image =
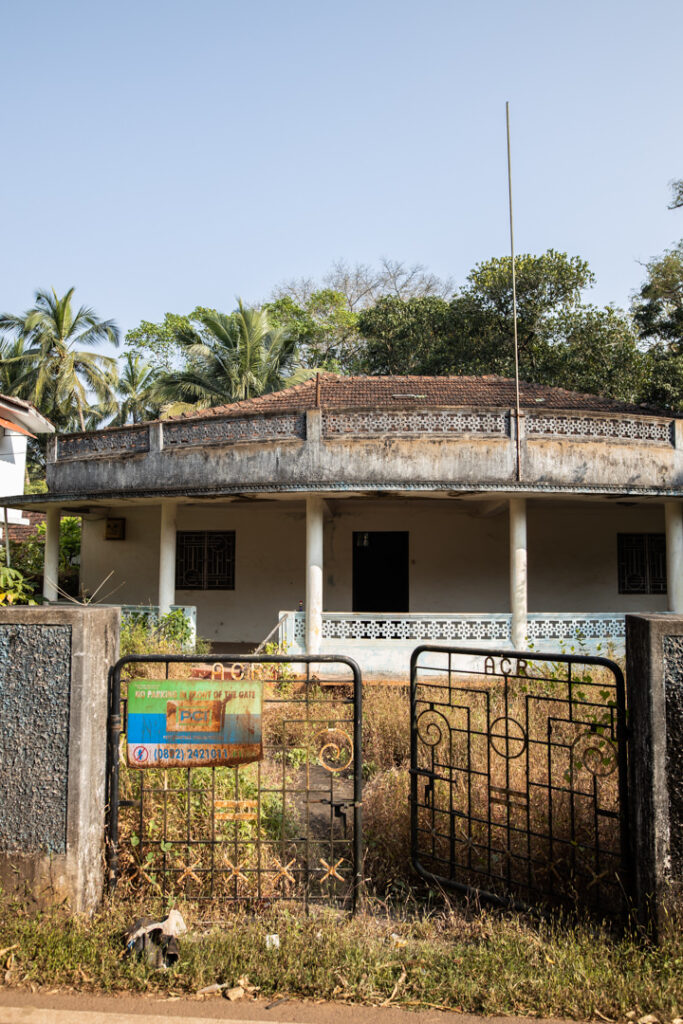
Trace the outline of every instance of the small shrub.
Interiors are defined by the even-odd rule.
[[[198,636],[193,645],[191,626],[181,609],[176,609],[158,618],[153,612],[124,614],[122,618],[120,638],[120,651],[122,657],[153,654],[195,654],[201,657],[210,653],[210,642]],[[136,666],[136,675],[153,677],[159,670],[159,666],[153,664]]]
[[[65,516],[60,520],[59,545],[58,582],[61,589],[72,596],[78,594],[79,569],[81,538],[81,517]],[[40,523],[33,534],[23,541],[11,542],[11,563],[13,567],[19,569],[25,577],[35,583],[43,579],[46,524]]]
[[[33,600],[33,588],[20,571],[14,568],[9,568],[2,566],[0,570],[0,605],[15,605],[26,604],[35,605],[37,601]]]

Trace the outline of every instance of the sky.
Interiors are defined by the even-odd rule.
[[[382,256],[419,264],[460,284],[477,261],[509,253],[505,102],[511,105],[516,252],[540,253],[550,248],[587,258],[598,280],[586,300],[625,307],[644,276],[642,264],[683,237],[683,211],[667,211],[670,180],[683,177],[683,93],[680,72],[683,7],[679,0],[517,0],[344,0],[117,0],[0,0],[0,35],[3,40],[0,122],[2,126],[0,310],[16,313],[30,307],[36,288],[76,289],[75,298],[126,329],[201,305],[230,311],[239,295],[248,303],[266,300],[277,283],[300,276],[321,278],[336,260],[374,264]]]

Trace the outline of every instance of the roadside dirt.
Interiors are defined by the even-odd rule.
[[[498,1017],[486,1018],[437,1010],[415,1011],[393,1007],[371,1007],[287,1000],[280,1002],[276,999],[231,1002],[221,997],[161,998],[127,994],[109,996],[51,991],[30,992],[18,989],[0,988],[0,1024],[16,1024],[22,1017],[9,1014],[10,1008],[18,1008],[62,1011],[56,1017],[57,1024],[62,1024],[64,1012],[73,1012],[73,1024],[78,1024],[76,1013],[112,1015],[112,1024],[118,1024],[124,1014],[155,1020],[205,1020],[254,1022],[270,1024],[481,1024],[485,1020],[489,1024],[532,1024],[532,1018]],[[540,1018],[533,1018],[533,1024],[544,1024]],[[546,1024],[562,1024],[551,1018]],[[91,1024],[85,1016],[82,1024]]]

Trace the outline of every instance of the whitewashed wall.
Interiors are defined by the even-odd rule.
[[[324,608],[330,611],[352,610],[352,535],[355,530],[410,530],[410,612],[499,612],[508,610],[508,517],[505,508],[444,500],[387,500],[332,500],[325,523]],[[235,591],[176,591],[176,603],[197,605],[199,633],[212,640],[257,643],[275,626],[279,609],[296,609],[305,598],[305,528],[303,500],[228,504],[180,505],[177,519],[178,529],[236,530]],[[542,612],[656,611],[666,609],[666,596],[626,596],[617,594],[617,532],[664,532],[663,507],[657,504],[628,507],[605,502],[531,501],[529,505],[529,611]],[[82,550],[82,581],[92,591],[113,568],[116,573],[104,591],[124,583],[111,600],[134,604],[157,603],[159,507],[129,507],[110,510],[126,517],[126,541],[104,541],[104,518],[85,519]]]
[[[0,495],[12,495],[23,494],[24,490],[27,440],[26,436],[18,433],[10,432],[0,426]],[[13,523],[22,523],[29,522],[18,509],[8,509],[8,522]],[[0,513],[0,524],[4,521],[4,514]],[[0,536],[2,536],[2,526],[0,525]]]
[[[274,503],[178,506],[177,529],[182,530],[236,530],[235,591],[176,590],[176,604],[197,606],[198,633],[212,641],[259,642],[276,626],[278,609],[293,607],[305,599],[304,582],[305,536],[303,503]],[[116,575],[105,589],[125,581],[112,600],[134,604],[157,603],[160,511],[158,507],[119,509],[110,513],[126,517],[126,541],[104,541],[104,520],[84,521],[81,571],[84,585],[92,591],[113,567]]]

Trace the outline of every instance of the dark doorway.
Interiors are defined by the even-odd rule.
[[[372,531],[368,532],[353,532],[353,612],[409,612],[409,531]]]

